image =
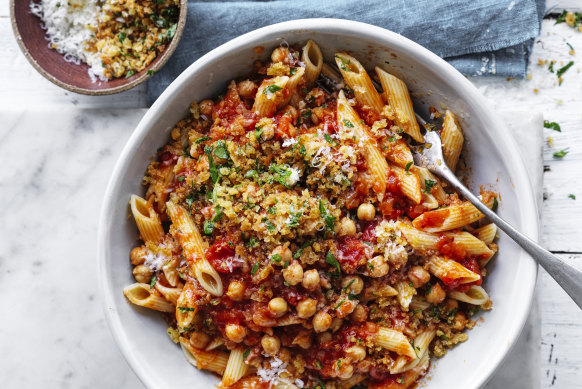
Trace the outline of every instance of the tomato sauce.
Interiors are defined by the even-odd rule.
[[[343,272],[350,274],[354,274],[357,268],[365,264],[371,256],[372,252],[371,248],[360,240],[352,237],[347,236],[339,238],[336,244],[336,258],[340,264]]]
[[[436,246],[440,253],[444,255],[448,256],[456,260],[461,260],[465,258],[467,254],[465,248],[461,245],[454,242],[454,237],[445,235],[441,235],[436,242]]]
[[[439,209],[427,212],[413,221],[413,225],[418,229],[433,228],[442,226],[442,225],[451,212],[448,208]]]

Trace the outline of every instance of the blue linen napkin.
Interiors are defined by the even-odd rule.
[[[153,103],[168,85],[186,68],[207,52],[240,35],[261,27],[294,19],[323,17],[351,19],[379,26],[401,34],[418,43],[444,58],[465,75],[492,75],[524,78],[534,37],[539,36],[541,21],[545,8],[545,0],[370,0],[364,1],[342,0],[274,0],[270,1],[204,0],[190,0],[188,4],[188,19],[180,42],[173,56],[161,70],[148,81],[147,98],[149,104]]]

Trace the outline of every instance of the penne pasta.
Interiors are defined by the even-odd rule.
[[[305,63],[305,78],[306,86],[310,86],[313,85],[314,81],[318,78],[323,66],[323,57],[321,51],[319,47],[313,40],[309,40],[303,48],[302,53],[302,62]]]
[[[496,236],[497,232],[497,226],[493,223],[489,223],[491,224],[486,225],[475,230],[474,233],[477,237],[477,238],[481,240],[486,244],[488,245],[492,243]]]
[[[411,287],[409,282],[404,280],[396,283],[396,289],[398,293],[398,300],[400,304],[404,311],[408,311],[411,302],[413,297],[416,293],[416,289],[412,286]]]
[[[472,285],[470,289],[466,292],[452,291],[448,293],[449,297],[459,301],[474,305],[483,305],[489,301],[489,297],[485,290],[480,286]]]
[[[398,140],[383,142],[383,152],[385,156],[389,161],[402,168],[406,168],[409,163],[413,161],[412,153],[406,142],[402,139],[396,139]]]
[[[467,201],[460,204],[426,212],[414,219],[413,222],[414,227],[429,232],[438,232],[451,230],[460,228],[473,223],[483,218],[485,216],[471,203]]]
[[[451,111],[447,110],[445,114],[441,135],[443,154],[446,163],[453,172],[456,170],[457,163],[463,146],[464,138],[461,128],[455,116]]]
[[[153,289],[148,284],[134,283],[124,288],[123,293],[130,302],[136,305],[163,312],[174,312],[174,305],[166,299],[155,294]]]
[[[356,141],[361,142],[366,151],[365,156],[369,172],[374,178],[374,190],[378,193],[385,193],[389,170],[389,166],[386,160],[378,148],[375,141],[368,132],[365,124],[361,123],[360,119],[357,114],[349,104],[342,91],[338,96],[337,105],[337,115],[338,123],[344,134],[352,134],[356,137]]]
[[[245,350],[241,348],[237,348],[232,350],[231,350],[225,370],[223,375],[221,384],[225,387],[229,387],[242,378],[246,373],[248,365],[245,364],[243,355]]]
[[[286,105],[296,93],[296,91],[304,75],[305,69],[304,67],[297,67],[295,73],[295,74],[290,77],[285,87],[285,91],[284,93],[287,97],[281,102],[277,106],[278,109]]]
[[[422,202],[422,196],[420,182],[419,178],[411,168],[411,165],[407,171],[398,166],[390,165],[391,170],[398,179],[400,185],[400,189],[404,195],[412,200],[418,204]]]
[[[390,105],[396,116],[396,124],[400,127],[417,142],[424,143],[424,138],[421,133],[418,123],[415,116],[412,103],[407,87],[403,81],[380,68],[375,69],[384,90],[384,96],[386,103]]]
[[[380,95],[376,90],[369,76],[361,63],[354,58],[344,53],[336,53],[335,56],[336,63],[346,83],[354,92],[356,99],[362,106],[366,105],[370,107],[378,114],[382,112],[384,104]]]
[[[464,266],[457,262],[444,256],[433,255],[428,262],[430,272],[438,278],[448,283],[452,280],[460,280],[461,284],[473,282],[482,279],[480,275],[464,267]]]
[[[340,381],[338,387],[338,389],[349,389],[359,384],[365,380],[366,376],[362,374],[354,374],[349,378],[345,380]]]
[[[428,362],[429,346],[436,334],[436,330],[428,330],[416,336],[416,337],[412,342],[416,356],[412,360],[408,360],[402,356],[398,358],[390,370],[391,374],[398,374],[413,369],[417,367],[426,368],[424,365]]]
[[[412,226],[401,222],[397,222],[396,225],[399,230],[405,237],[410,245],[416,250],[420,252],[425,252],[429,250],[438,250],[437,240],[442,237],[452,238],[452,241],[461,246],[466,250],[467,254],[472,255],[488,257],[492,256],[495,253],[486,244],[468,232],[447,232],[439,234],[426,232],[419,230]]]
[[[198,311],[198,306],[197,301],[195,297],[194,287],[191,283],[187,283],[183,289],[176,303],[176,309],[175,307],[177,325],[182,330],[190,328],[190,327],[193,322]]]
[[[260,117],[268,117],[273,115],[276,111],[279,105],[285,102],[290,97],[288,89],[286,88],[290,78],[286,76],[279,76],[271,79],[264,80],[259,87],[254,101],[253,110],[256,115]]]
[[[393,351],[400,355],[403,355],[411,359],[416,358],[416,354],[414,350],[407,337],[401,332],[384,327],[380,327],[378,331],[373,339],[373,343],[388,350]]]
[[[141,236],[144,242],[149,242],[156,243],[160,241],[164,235],[164,233],[159,216],[154,209],[152,204],[147,202],[142,198],[136,195],[131,195],[130,200],[130,207],[134,218]]]
[[[441,185],[439,181],[427,168],[415,166],[414,170],[420,179],[423,190],[425,193],[429,193],[431,195],[436,199],[439,204],[443,204],[448,198],[448,194],[444,190]],[[430,190],[427,189],[427,185],[430,186]]]
[[[156,290],[157,290],[163,295],[165,299],[172,303],[175,306],[183,288],[178,286],[179,287],[169,287],[163,286],[160,282],[156,282],[155,286],[154,286]]]
[[[213,268],[205,257],[204,250],[204,244],[199,232],[187,211],[182,207],[171,202],[166,202],[167,213],[179,232],[177,233],[178,239],[182,246],[187,259],[192,261],[191,267],[193,275],[204,288],[210,293],[216,296],[221,296],[223,293],[223,288],[222,281],[216,270]]]
[[[218,374],[224,374],[229,358],[229,354],[225,352],[216,350],[212,351],[205,351],[192,347],[187,339],[183,337],[180,337],[180,344],[187,360],[192,364],[199,369],[209,370]]]

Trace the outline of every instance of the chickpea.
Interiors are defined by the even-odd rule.
[[[308,299],[303,300],[298,303],[296,307],[297,313],[300,318],[306,319],[314,315],[316,311],[317,307],[317,303],[316,300],[310,298],[306,298]]]
[[[383,256],[379,255],[372,258],[368,264],[369,268],[369,272],[370,276],[374,278],[378,278],[386,275],[389,271],[389,267],[385,260]]]
[[[353,220],[350,219],[346,217],[345,217],[343,218],[342,218],[338,226],[336,233],[340,236],[354,236],[356,233],[356,226]]]
[[[458,301],[454,299],[449,298],[444,301],[444,305],[449,312],[456,308],[458,308]]]
[[[324,332],[319,335],[319,343],[322,344],[326,343],[332,340],[332,336],[330,332]]]
[[[427,292],[426,297],[427,302],[431,303],[432,304],[438,304],[442,302],[446,297],[446,293],[438,282],[437,284],[431,286],[430,290]]]
[[[291,354],[289,349],[285,348],[281,348],[277,356],[280,360],[284,362],[289,363],[291,359]]]
[[[302,282],[304,274],[303,269],[301,265],[298,261],[294,260],[287,268],[283,270],[283,276],[285,280],[289,284],[294,286]]]
[[[266,125],[261,128],[262,129],[261,138],[264,142],[273,138],[275,134],[275,130],[273,125]]]
[[[225,335],[232,341],[236,343],[241,343],[244,339],[247,333],[247,332],[246,328],[238,324],[228,324],[225,328]]]
[[[373,204],[368,203],[364,203],[359,206],[357,210],[357,215],[358,219],[366,221],[371,221],[374,219],[375,215],[375,208]]]
[[[312,321],[315,332],[322,332],[327,331],[330,327],[332,323],[332,317],[328,313],[321,311],[314,316],[313,321]]]
[[[257,85],[253,82],[249,80],[245,80],[240,82],[237,84],[237,90],[240,96],[244,98],[250,98],[255,96],[256,94],[257,89]]]
[[[199,103],[199,110],[201,114],[206,116],[209,117],[211,116],[214,105],[213,101],[206,99],[208,100],[204,100]]]
[[[467,323],[467,320],[465,314],[461,312],[457,312],[454,318],[453,327],[453,329],[458,330],[460,330],[459,331],[464,329]]]
[[[366,351],[364,347],[355,345],[350,347],[346,350],[346,355],[354,362],[358,362],[362,360],[366,357]]]
[[[287,303],[283,298],[279,297],[278,297],[271,299],[268,304],[268,308],[271,313],[272,314],[276,317],[280,317],[284,315],[287,311],[288,305],[287,307]]]
[[[343,323],[343,319],[337,318],[338,317],[334,318],[333,318],[332,322],[329,328],[330,331],[334,332],[338,331],[341,327]]]
[[[414,288],[418,288],[426,284],[430,279],[430,273],[420,266],[412,266],[408,272],[408,276],[409,280],[413,283]]]
[[[290,263],[293,259],[293,256],[291,251],[288,247],[284,246],[278,246],[273,250],[271,254],[271,258],[276,255],[280,256],[280,261],[273,261],[271,262],[275,265],[282,266],[286,263]]]
[[[364,359],[364,360],[357,363],[357,367],[360,372],[366,374],[364,373],[368,373],[373,365],[373,364],[370,359]]]
[[[144,246],[139,246],[141,247],[136,247],[130,251],[130,262],[134,265],[139,265],[143,264],[145,260],[145,256],[147,255],[148,251],[146,247]]]
[[[234,301],[240,301],[243,299],[245,290],[245,286],[244,282],[238,281],[232,281],[229,285],[228,287],[227,296]]]
[[[315,290],[319,287],[320,281],[320,279],[318,271],[314,269],[304,271],[302,284],[304,288],[311,291]]]
[[[271,59],[273,63],[280,62],[285,62],[285,63],[289,61],[289,52],[288,48],[284,47],[277,47],[273,52],[271,55]]]
[[[351,315],[351,319],[356,322],[363,322],[367,319],[368,315],[367,307],[366,309],[362,304],[358,304]]]
[[[305,330],[301,330],[295,337],[292,342],[293,345],[297,345],[302,348],[304,349],[308,349],[310,348],[312,344],[312,340],[311,331]]]
[[[261,340],[261,345],[266,353],[272,356],[276,355],[279,352],[281,344],[279,338],[276,336],[264,335]]]
[[[338,368],[339,372],[338,377],[339,378],[343,380],[346,380],[352,377],[354,370],[353,366],[352,365],[348,360],[344,359],[340,359],[337,363]]]
[[[149,283],[153,274],[153,272],[151,269],[144,265],[138,265],[132,271],[135,279],[139,282],[142,283]]]
[[[353,293],[351,294],[357,295],[361,293],[363,289],[364,285],[363,280],[358,276],[346,276],[342,281],[342,289],[346,292]]]
[[[209,336],[205,333],[200,331],[194,331],[191,335],[189,340],[191,345],[195,348],[202,349],[206,347],[209,344],[210,340]]]

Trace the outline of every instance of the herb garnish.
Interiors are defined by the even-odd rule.
[[[328,251],[325,258],[325,262],[328,264],[336,267],[338,275],[339,274],[341,274],[341,268],[339,263],[331,251]]]
[[[428,194],[429,194],[433,193],[431,191],[432,187],[434,187],[437,183],[436,181],[428,179],[425,179],[425,188],[424,192]]]
[[[569,198],[575,200],[576,200],[576,196],[573,194],[569,194],[568,197]]]
[[[349,128],[354,128],[354,126],[352,122],[346,119],[344,119],[343,122],[344,125]]]
[[[544,120],[544,128],[548,128],[558,132],[561,132],[561,128],[559,124],[556,122],[549,122],[548,120]]]
[[[278,91],[282,90],[282,87],[279,86],[274,84],[271,84],[264,89],[263,92],[264,95],[276,93]]]
[[[405,172],[407,175],[411,175],[411,173],[409,171],[410,167],[413,165],[413,161],[411,161],[407,163],[405,167]]]
[[[554,152],[553,155],[554,158],[562,158],[566,155],[568,154],[567,148],[562,150],[561,150],[557,152]]]
[[[252,268],[251,271],[251,275],[254,276],[259,268],[260,267],[259,263],[255,263]]]

